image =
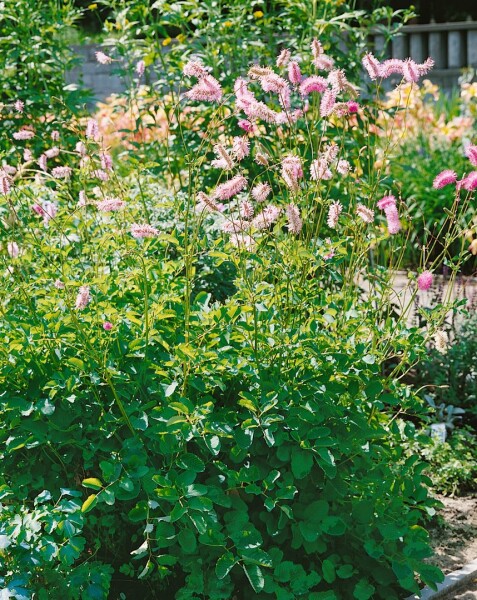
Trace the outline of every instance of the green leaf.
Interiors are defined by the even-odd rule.
[[[323,577],[326,582],[330,584],[334,582],[336,578],[335,568],[334,564],[331,560],[327,559],[326,558],[323,562],[322,567]]]
[[[90,495],[83,503],[81,508],[81,512],[84,513],[88,512],[93,509],[96,505],[98,500],[97,499],[97,495]]]
[[[259,566],[254,564],[243,564],[243,568],[246,575],[255,593],[259,593],[263,590],[265,582],[262,572]]]
[[[87,478],[82,481],[82,485],[87,488],[89,488],[97,490],[102,489],[103,485],[101,481],[97,478]]]
[[[444,579],[444,575],[441,570],[437,567],[433,565],[422,563],[415,569],[419,574],[422,581],[432,589],[437,591],[437,583],[441,583]]]
[[[237,560],[230,551],[222,555],[216,563],[215,572],[218,579],[224,579],[228,574],[237,562]]]
[[[313,465],[313,456],[311,452],[308,452],[297,449],[294,449],[292,453],[291,466],[292,471],[294,476],[298,479],[302,479],[307,476],[310,472]]]
[[[356,585],[354,588],[353,595],[356,600],[369,600],[375,592],[375,587],[370,584],[366,578],[362,578]]]
[[[193,554],[197,547],[197,543],[196,538],[193,532],[189,529],[182,529],[179,533],[177,537],[180,545],[185,554]]]
[[[328,448],[318,448],[317,451],[318,456],[317,461],[319,465],[327,476],[332,479],[336,476],[337,469],[336,468],[334,456]]]

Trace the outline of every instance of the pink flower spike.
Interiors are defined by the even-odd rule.
[[[238,126],[246,132],[248,133],[252,133],[253,131],[253,125],[250,121],[243,119],[238,122]]]
[[[417,83],[420,77],[420,72],[417,64],[411,59],[407,59],[403,64],[403,71],[402,69],[404,79],[408,82],[415,82]]]
[[[14,241],[9,241],[7,244],[7,251],[10,257],[12,258],[16,258],[20,255],[20,250],[18,244]]]
[[[386,210],[388,207],[395,206],[396,204],[396,199],[393,195],[389,195],[384,197],[380,200],[377,203],[377,207],[382,210]]]
[[[152,226],[148,224],[137,224],[135,223],[131,225],[131,234],[135,239],[144,238],[151,238],[156,237],[160,234],[159,230]]]
[[[302,77],[299,65],[296,61],[291,61],[288,65],[288,77],[290,81],[293,85],[298,85],[301,83]]]
[[[11,188],[10,183],[10,177],[7,175],[0,175],[0,194],[5,195],[9,193]]]
[[[22,141],[32,139],[35,135],[33,131],[25,129],[21,129],[20,131],[16,132],[13,133],[13,137],[15,140]]]
[[[310,76],[302,81],[299,89],[302,96],[308,96],[310,93],[315,92],[321,93],[325,91],[328,87],[328,82],[324,77],[318,76]]]
[[[72,173],[72,169],[70,167],[66,166],[59,166],[52,169],[52,176],[58,179],[66,179],[66,180],[70,179]]]
[[[477,166],[477,146],[473,145],[469,145],[466,149],[466,155],[473,166]]]
[[[378,60],[374,57],[372,53],[368,53],[362,58],[362,63],[366,70],[369,76],[373,81],[381,77],[381,65]]]
[[[335,229],[338,223],[339,217],[343,209],[341,202],[337,201],[333,201],[330,206],[328,213],[327,223],[330,228]]]
[[[221,200],[226,200],[231,198],[240,192],[245,188],[247,184],[247,180],[244,176],[240,175],[236,175],[236,176],[224,183],[217,186],[213,193],[213,198]]]
[[[75,303],[75,308],[78,310],[82,310],[86,307],[90,300],[90,291],[88,286],[80,286],[78,294]]]
[[[286,206],[286,212],[288,224],[287,225],[289,232],[298,235],[301,231],[303,226],[303,222],[300,216],[300,212],[298,207],[293,203],[291,203]]]
[[[56,281],[55,279],[54,285],[56,289],[63,289],[65,288],[65,284],[59,279],[57,279]]]
[[[251,191],[251,195],[256,201],[260,203],[265,201],[271,192],[271,186],[267,183],[258,183]]]
[[[433,274],[429,271],[425,271],[419,275],[417,279],[417,281],[418,289],[424,291],[428,290],[431,288],[433,281]]]
[[[113,324],[111,322],[105,321],[102,325],[104,330],[107,331],[109,331],[113,329]]]
[[[15,101],[14,105],[15,111],[21,114],[24,110],[24,102],[18,99],[18,100]]]
[[[374,219],[374,212],[373,210],[368,208],[364,205],[360,203],[358,203],[356,209],[356,214],[366,223],[372,223]]]
[[[102,212],[118,211],[122,209],[126,206],[126,202],[123,201],[118,198],[107,198],[103,200],[96,203],[97,208]]]
[[[472,191],[477,188],[477,171],[471,171],[465,178],[459,182],[459,190],[461,187],[468,191]]]
[[[98,123],[92,118],[88,120],[85,134],[86,138],[96,140],[99,136],[99,130]]]
[[[397,209],[395,205],[390,205],[385,209],[385,213],[387,221],[388,231],[391,235],[395,234],[399,232],[401,228],[401,223],[399,219],[399,215]]]
[[[358,102],[350,100],[350,101],[347,102],[348,108],[349,113],[357,113],[359,109],[359,105]]]
[[[457,178],[456,172],[451,170],[444,170],[436,176],[433,182],[433,186],[435,189],[439,189],[456,182]]]
[[[207,75],[207,71],[203,64],[200,60],[189,60],[183,68],[183,75],[190,77],[201,78]]]
[[[137,64],[136,65],[135,70],[138,76],[138,77],[142,77],[143,73],[144,75],[145,68],[145,64],[144,60],[139,60]]]
[[[100,51],[99,51],[95,53],[95,54],[97,62],[102,65],[111,64],[113,59],[104,53]]]
[[[211,102],[220,101],[222,97],[222,89],[218,81],[213,76],[206,74],[200,79],[198,83],[191,88],[192,89],[184,94],[190,99],[196,101],[207,101]]]
[[[279,68],[286,67],[290,60],[291,54],[289,50],[287,49],[283,49],[278,57],[276,61],[276,66]]]
[[[334,108],[336,103],[336,93],[331,89],[327,89],[323,94],[320,105],[320,115],[323,117],[327,117],[332,114]]]
[[[60,137],[60,134],[58,130],[53,130],[51,133],[50,138],[51,136],[52,141],[56,142],[59,141]]]

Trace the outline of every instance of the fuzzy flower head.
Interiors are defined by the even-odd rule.
[[[277,221],[280,216],[281,212],[280,208],[274,205],[268,205],[253,219],[252,224],[256,229],[267,229],[273,224]]]
[[[238,161],[242,160],[250,154],[250,142],[246,136],[237,136],[233,138],[233,153]]]
[[[430,289],[432,285],[433,281],[433,274],[429,271],[424,271],[418,276],[417,281],[418,289],[422,291],[426,291]]]
[[[183,74],[188,77],[202,78],[208,74],[206,68],[203,64],[199,59],[194,59],[196,60],[191,60],[187,62],[183,68]]]
[[[238,126],[246,132],[248,133],[252,133],[253,131],[253,124],[249,121],[245,119],[239,120],[238,125]]]
[[[66,166],[59,166],[54,168],[53,167],[52,172],[51,172],[54,178],[67,180],[71,177],[72,171],[71,167]]]
[[[60,149],[56,146],[46,150],[44,154],[46,157],[47,158],[51,159],[52,158],[56,158],[60,153]]]
[[[111,322],[107,321],[106,321],[104,322],[103,322],[102,326],[105,331],[109,331],[113,329],[113,324]]]
[[[308,96],[311,92],[323,93],[328,87],[328,82],[324,77],[312,75],[302,81],[299,88],[300,94],[304,97]]]
[[[374,219],[374,212],[373,210],[368,208],[364,205],[359,203],[356,207],[356,213],[364,223],[372,223]]]
[[[213,197],[220,200],[227,200],[238,194],[240,192],[246,187],[247,183],[247,179],[242,175],[236,175],[236,176],[224,183],[217,186],[213,193]]]
[[[7,251],[10,257],[14,259],[18,257],[20,253],[20,250],[18,244],[14,241],[9,241],[7,244]]]
[[[439,189],[456,182],[457,178],[456,172],[448,169],[443,171],[436,176],[433,182],[433,186],[435,189]]]
[[[437,330],[434,335],[434,339],[435,347],[438,352],[442,354],[446,354],[448,349],[448,338],[447,333],[441,330]]]
[[[90,118],[87,123],[85,135],[87,139],[97,140],[99,136],[99,129],[97,121],[94,119]]]
[[[136,65],[135,70],[138,76],[138,77],[142,77],[145,71],[145,64],[144,60],[139,60]]]
[[[21,114],[24,110],[24,102],[18,99],[18,100],[15,101],[14,105],[15,111]]]
[[[291,203],[286,206],[287,225],[289,232],[298,235],[301,231],[303,226],[303,222],[301,218],[299,208],[293,203]]]
[[[78,310],[83,310],[87,306],[90,301],[90,290],[88,286],[81,286],[77,295],[75,303],[75,308]]]
[[[324,157],[322,157],[313,161],[310,166],[310,173],[311,179],[315,181],[328,180],[332,178],[332,173],[329,168],[327,159]]]
[[[218,81],[213,76],[206,74],[185,94],[190,99],[196,101],[217,102],[221,100],[223,94],[222,89]]]
[[[377,202],[377,207],[382,210],[387,210],[385,209],[396,205],[396,199],[393,195],[389,195],[384,197]]]
[[[381,66],[380,62],[376,59],[372,53],[368,53],[362,58],[362,63],[368,74],[371,80],[375,80],[381,77]]]
[[[461,187],[468,191],[472,191],[477,188],[477,171],[472,171],[463,179],[459,182],[459,190]]]
[[[466,155],[473,166],[477,166],[477,146],[473,145],[469,145],[466,149]]]
[[[343,209],[341,202],[337,201],[333,201],[331,204],[328,212],[327,223],[330,228],[335,229],[338,223],[339,218],[341,213]]]
[[[259,183],[254,186],[251,192],[252,197],[258,202],[261,203],[265,202],[271,192],[271,186],[267,183]]]
[[[287,49],[283,49],[278,57],[276,61],[276,65],[278,68],[282,68],[287,66],[290,60],[291,54],[289,50]]]
[[[6,195],[10,192],[11,186],[11,178],[6,174],[0,174],[0,194],[5,195]]]
[[[299,65],[296,61],[291,61],[288,66],[288,77],[290,82],[294,85],[298,85],[302,82],[302,77]]]
[[[106,198],[103,200],[96,203],[97,208],[102,212],[106,212],[117,211],[122,209],[126,207],[126,202],[125,202],[118,198],[112,197],[110,198]]]
[[[111,64],[113,59],[104,53],[100,51],[99,51],[94,54],[98,63],[103,65],[110,64]]]
[[[22,141],[32,139],[35,135],[33,131],[26,129],[20,129],[22,130],[13,133],[13,137],[15,140]]]
[[[131,225],[131,234],[135,239],[144,238],[151,238],[156,237],[160,234],[159,230],[152,226],[148,224],[139,224],[135,223]]]

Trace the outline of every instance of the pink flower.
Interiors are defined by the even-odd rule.
[[[234,246],[249,251],[253,251],[256,245],[255,241],[251,235],[244,233],[233,233],[230,237],[230,243]]]
[[[38,165],[43,171],[47,171],[47,158],[46,154],[41,154],[37,162]]]
[[[76,143],[75,149],[80,155],[84,157],[87,153],[87,149],[85,144],[81,141],[80,141]]]
[[[33,160],[33,154],[31,150],[27,148],[25,148],[23,154],[23,158],[25,162],[29,162]]]
[[[343,159],[340,159],[337,164],[336,170],[340,175],[344,176],[348,175],[349,172],[351,168],[350,164],[347,160]]]
[[[273,72],[263,77],[260,77],[260,82],[262,89],[266,92],[272,92],[278,94],[280,104],[286,109],[290,108],[290,89],[288,84],[283,78]]]
[[[338,223],[339,217],[343,209],[342,204],[338,201],[333,201],[330,206],[328,213],[327,223],[330,228],[335,229]]]
[[[63,289],[65,288],[65,284],[59,279],[57,279],[56,281],[55,279],[54,285],[56,289]]]
[[[433,274],[429,271],[425,271],[419,275],[417,279],[417,281],[418,289],[424,291],[429,290],[432,285],[433,281]]]
[[[42,213],[43,219],[43,223],[46,227],[52,218],[53,219],[57,215],[58,209],[57,205],[55,203],[48,201],[44,201],[42,205],[43,215]]]
[[[201,191],[197,195],[197,199],[198,205],[197,203],[196,210],[201,213],[204,210],[208,212],[223,212],[224,208],[224,205],[220,203],[215,203],[208,195]]]
[[[144,75],[145,68],[145,64],[144,60],[139,60],[136,65],[135,70],[138,76],[138,77],[142,77],[143,73]]]
[[[24,102],[18,99],[18,100],[15,101],[14,106],[15,110],[19,113],[23,113],[24,109]]]
[[[9,193],[11,188],[10,181],[11,183],[11,178],[7,175],[6,174],[2,175],[0,173],[0,192],[3,196]]]
[[[257,202],[261,203],[265,201],[271,192],[271,186],[267,183],[258,183],[251,191],[251,195]]]
[[[471,191],[477,188],[477,171],[472,171],[463,179],[459,182],[459,188],[462,187],[467,191]]]
[[[285,67],[289,63],[291,55],[290,51],[287,49],[283,49],[278,57],[276,61],[276,66],[279,68]]]
[[[377,202],[377,206],[379,209],[384,210],[389,207],[397,205],[396,204],[396,199],[393,195],[389,195],[384,197],[380,200]]]
[[[226,171],[234,169],[235,164],[232,158],[228,152],[221,143],[214,146],[214,151],[218,158],[213,160],[211,164],[216,168],[220,168]]]
[[[334,60],[330,57],[324,54],[323,54],[314,61],[314,63],[317,69],[320,70],[330,71],[334,66]]]
[[[350,100],[350,101],[347,102],[348,108],[349,113],[357,113],[359,109],[359,105],[358,102]]]
[[[456,172],[451,170],[444,170],[436,176],[433,182],[433,186],[435,189],[439,189],[456,182],[457,178]]]
[[[200,60],[192,60],[187,62],[183,69],[183,74],[189,77],[201,78],[207,75],[207,71],[203,64]]]
[[[103,200],[95,203],[99,211],[105,212],[116,211],[123,209],[126,205],[126,203],[118,198],[113,197],[111,198],[107,198]]]
[[[245,200],[241,202],[239,210],[240,214],[241,217],[245,219],[249,219],[253,218],[254,210],[253,206],[249,201]]]
[[[328,82],[324,77],[318,76],[313,75],[303,80],[301,84],[299,89],[302,96],[308,96],[310,93],[315,92],[321,93],[325,91],[328,87]]]
[[[381,65],[378,60],[374,57],[372,53],[368,53],[362,58],[362,63],[368,73],[369,77],[373,80],[375,80],[381,77]]]
[[[323,52],[323,48],[321,43],[315,38],[312,41],[310,46],[314,63],[316,63],[316,60],[321,56]]]
[[[160,234],[159,230],[152,226],[148,224],[137,224],[135,223],[131,225],[131,235],[135,238],[139,239],[140,238],[150,238],[158,236]]]
[[[113,324],[111,322],[105,321],[102,325],[102,326],[105,331],[109,331],[113,329]]]
[[[477,146],[473,145],[469,145],[466,149],[466,154],[470,161],[472,165],[477,166]]]
[[[298,180],[303,177],[303,172],[301,160],[299,157],[290,155],[285,157],[282,161],[281,166],[282,166],[281,173],[282,177],[289,188],[294,191],[298,191]]]
[[[404,79],[409,82],[418,82],[420,75],[419,69],[417,64],[411,59],[406,59],[403,64],[403,71],[402,69]]]
[[[112,170],[113,166],[113,163],[112,158],[110,154],[106,152],[101,152],[100,155],[100,160],[102,169],[107,170]]]
[[[403,75],[403,68],[404,62],[399,59],[388,59],[381,64],[380,69],[380,73],[383,78],[387,78],[393,74],[398,74]]]
[[[222,89],[218,81],[213,76],[206,74],[200,79],[198,83],[193,86],[185,95],[192,100],[199,101],[207,101],[209,102],[220,101],[222,97]]]
[[[288,65],[288,77],[290,81],[293,85],[298,85],[301,83],[302,77],[299,65],[296,61],[291,61]]]
[[[224,183],[217,186],[213,193],[213,197],[222,200],[226,200],[231,198],[240,192],[246,187],[247,183],[247,179],[242,175],[236,175],[236,176]]]
[[[58,130],[53,130],[50,135],[51,139],[55,142],[59,141],[60,137],[60,134]]]
[[[60,166],[53,168],[51,172],[53,176],[54,177],[58,179],[68,179],[70,178],[72,173],[72,169],[70,167],[66,166]]]
[[[15,241],[11,241],[7,243],[7,251],[10,257],[15,259],[19,256],[20,252],[18,244]]]
[[[366,223],[372,223],[374,219],[374,212],[373,210],[366,207],[365,205],[361,204],[357,204],[356,210],[356,214]]]
[[[288,224],[287,225],[289,231],[294,234],[298,235],[301,231],[303,226],[303,222],[300,216],[300,212],[298,207],[293,203],[291,203],[286,206],[286,212]]]
[[[399,219],[399,215],[396,206],[396,199],[393,195],[389,195],[384,197],[378,201],[377,206],[382,210],[384,210],[385,214],[387,220],[388,230],[390,234],[394,234],[398,233],[401,228],[401,224]]]
[[[85,134],[86,138],[96,140],[99,136],[99,130],[98,123],[92,118],[88,120]]]
[[[98,179],[102,181],[106,181],[110,178],[107,172],[101,169],[96,169],[91,172],[91,176]]]
[[[57,157],[60,153],[60,149],[59,148],[55,146],[45,151],[44,156],[45,154],[46,158],[53,158]]]
[[[250,143],[247,137],[243,136],[237,136],[233,138],[233,152],[238,161],[240,161],[244,158],[250,154]]]
[[[337,94],[342,91],[347,89],[350,85],[343,70],[341,69],[335,69],[330,72],[327,79],[330,86],[333,91]]]
[[[85,190],[80,190],[79,194],[79,198],[77,203],[77,207],[80,208],[86,206],[87,202],[87,198]]]
[[[76,310],[83,310],[87,305],[90,301],[90,290],[88,286],[81,286],[77,295],[75,305]]]
[[[35,135],[33,131],[25,129],[13,133],[13,138],[16,140],[27,140],[32,139]]]
[[[238,126],[242,129],[248,133],[254,132],[253,131],[253,125],[250,121],[243,119],[238,122]]]
[[[320,115],[323,117],[327,117],[332,113],[335,106],[336,100],[336,93],[331,89],[326,89],[322,96],[320,107]]]
[[[273,205],[267,205],[252,221],[252,225],[257,229],[268,229],[271,225],[277,221],[281,213],[281,209]]]
[[[104,53],[100,51],[99,51],[95,53],[95,54],[97,62],[102,65],[111,64],[113,59]]]
[[[310,170],[310,175],[312,180],[317,181],[324,180],[328,180],[332,178],[332,173],[328,166],[328,162],[325,157],[321,157],[323,158],[316,159],[311,163]]]

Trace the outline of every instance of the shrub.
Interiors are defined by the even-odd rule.
[[[431,554],[420,518],[434,507],[418,457],[404,454],[414,428],[398,418],[419,409],[415,396],[398,380],[426,351],[426,342],[434,336],[441,351],[446,349],[440,325],[450,305],[439,305],[429,311],[426,328],[406,327],[406,316],[422,280],[411,280],[401,296],[392,291],[392,276],[407,241],[400,231],[407,214],[376,166],[375,140],[365,133],[375,126],[373,106],[356,104],[355,90],[342,71],[320,69],[323,49],[316,39],[300,70],[313,74],[302,82],[294,66],[291,85],[277,72],[253,66],[246,81],[236,81],[235,94],[224,98],[219,84],[200,62],[188,62],[185,103],[215,99],[201,130],[188,132],[198,140],[182,149],[184,187],[179,193],[161,194],[143,165],[126,179],[115,166],[92,119],[76,150],[74,168],[31,173],[21,167],[14,183],[3,171],[2,233],[5,294],[2,298],[1,416],[5,426],[0,433],[1,478],[0,539],[10,558],[0,564],[1,583],[12,596],[40,594],[52,580],[63,597],[79,598],[125,591],[124,577],[134,582],[135,597],[218,598],[341,599],[397,599],[406,591],[418,592],[418,580],[434,586],[443,574],[422,560]],[[433,271],[461,231],[461,216],[473,194],[461,188],[451,209],[443,254],[424,266]],[[403,77],[430,67],[409,62],[400,63]],[[376,265],[374,251],[387,246],[390,264]],[[409,289],[411,299],[396,317],[391,301],[403,302]],[[207,293],[203,280],[213,271],[216,285]],[[217,280],[227,277],[228,288],[219,297]],[[364,61],[371,75],[378,66],[369,55]]]

